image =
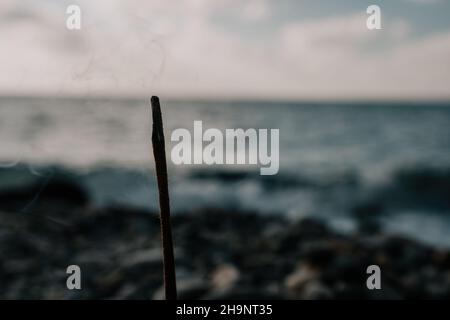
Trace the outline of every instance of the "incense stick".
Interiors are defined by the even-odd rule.
[[[170,210],[168,186],[167,167],[165,151],[165,143],[163,129],[162,118],[159,100],[157,96],[152,96],[151,101],[153,124],[152,138],[153,152],[155,160],[155,164],[159,194],[161,233],[163,252],[164,283],[166,300],[177,300],[175,268],[173,246],[170,219]]]

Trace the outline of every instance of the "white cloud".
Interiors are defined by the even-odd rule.
[[[179,96],[250,96],[276,98],[429,98],[450,97],[450,89],[446,86],[450,81],[450,32],[414,40],[409,36],[411,31],[407,21],[393,20],[380,31],[367,31],[364,13],[338,17],[286,23],[278,30],[259,40],[251,39],[232,29],[223,26],[213,19],[217,13],[238,5],[236,0],[208,1],[204,0],[171,2],[161,0],[149,2],[129,1],[90,1],[79,1],[83,12],[83,29],[79,32],[65,30],[64,8],[53,5],[44,10],[32,5],[29,13],[36,19],[22,18],[0,24],[0,61],[8,61],[0,66],[0,92],[30,92],[48,94],[70,93],[89,94],[149,94],[156,92]],[[265,1],[251,1],[248,9],[239,11],[248,22],[269,20],[270,9]],[[2,16],[18,9],[13,1],[2,2]]]
[[[259,21],[264,19],[268,17],[270,12],[269,4],[266,1],[262,0],[251,0],[244,2],[244,4],[242,12],[242,16],[244,20],[251,21],[251,22],[255,21]]]

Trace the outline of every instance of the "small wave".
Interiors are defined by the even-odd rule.
[[[393,170],[387,181],[376,185],[366,184],[357,171],[347,171],[324,175],[300,174],[296,172],[284,173],[273,176],[261,176],[256,172],[241,170],[228,171],[222,170],[195,170],[184,172],[174,171],[169,175],[171,206],[175,214],[190,210],[210,207],[235,210],[251,210],[263,213],[277,213],[293,217],[299,217],[311,215],[332,221],[352,220],[356,222],[376,219],[382,221],[396,221],[394,218],[407,212],[418,212],[411,217],[431,215],[436,219],[450,219],[450,186],[450,168],[438,168],[426,166],[417,166]],[[9,201],[14,200],[19,210],[25,206],[31,210],[35,204],[44,201],[50,197],[67,196],[65,193],[74,191],[89,200],[89,205],[101,207],[124,206],[151,209],[157,209],[158,205],[156,182],[152,170],[146,171],[113,167],[101,167],[80,171],[59,166],[34,167],[39,175],[34,174],[26,164],[20,164],[11,168],[0,168],[0,198],[3,202],[0,209]],[[412,221],[409,231],[419,224]],[[58,193],[59,189],[67,191]]]
[[[374,197],[394,207],[419,208],[428,208],[438,210],[446,211],[450,210],[450,168],[437,168],[420,166],[412,168],[402,168],[393,172],[391,180],[385,185],[379,186],[374,193]]]

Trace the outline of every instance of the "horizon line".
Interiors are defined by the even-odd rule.
[[[409,98],[405,97],[391,98],[384,98],[369,97],[365,98],[359,97],[346,97],[304,98],[299,98],[259,97],[244,96],[240,97],[232,97],[216,96],[218,97],[186,95],[185,97],[178,95],[167,95],[167,96],[150,93],[148,96],[140,94],[135,94],[131,95],[125,94],[113,94],[109,95],[103,94],[90,94],[86,95],[78,94],[58,94],[54,95],[38,94],[18,94],[0,93],[0,99],[38,99],[43,100],[48,99],[85,100],[101,100],[124,101],[139,101],[146,100],[150,101],[151,96],[155,95],[164,101],[169,102],[191,102],[208,103],[212,102],[223,103],[252,103],[256,102],[269,104],[272,103],[297,104],[312,103],[337,103],[360,104],[388,103],[401,104],[420,104],[424,103],[441,104],[450,104],[450,97],[444,98]]]

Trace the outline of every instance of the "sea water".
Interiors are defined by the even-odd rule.
[[[168,154],[171,148],[170,133],[179,128],[191,128],[195,120],[200,120],[209,127],[224,130],[231,128],[279,129],[279,170],[276,176],[260,176],[257,167],[248,165],[175,165],[168,159],[172,206],[175,213],[206,207],[217,207],[232,210],[248,210],[284,214],[292,217],[315,216],[329,220],[332,225],[343,230],[353,230],[355,207],[367,204],[379,204],[383,209],[379,218],[387,229],[408,234],[423,240],[450,246],[450,104],[425,102],[418,103],[270,102],[247,101],[243,102],[167,101],[161,99]],[[31,175],[46,175],[56,167],[69,169],[90,192],[97,205],[126,205],[151,208],[157,208],[151,145],[151,123],[150,102],[144,99],[0,98],[0,177],[11,170],[26,171]],[[8,188],[4,178],[0,183],[0,187]]]

